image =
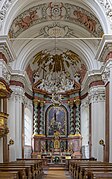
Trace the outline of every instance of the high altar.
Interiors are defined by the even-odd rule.
[[[76,89],[72,90],[67,93],[65,93],[61,102],[61,105],[57,104],[54,105],[51,100],[51,94],[50,94],[43,90],[37,88],[38,83],[35,83],[33,87],[34,93],[34,101],[33,99],[34,107],[34,133],[32,139],[32,157],[39,158],[48,158],[49,162],[53,162],[53,158],[58,155],[61,159],[61,163],[62,161],[63,163],[66,156],[71,156],[75,158],[81,158],[81,144],[80,123],[80,86],[79,84],[75,82],[75,85]],[[59,101],[58,98],[57,101]]]

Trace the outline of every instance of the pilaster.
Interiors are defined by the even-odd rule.
[[[91,156],[97,158],[99,160],[103,161],[103,151],[102,146],[99,145],[99,140],[105,138],[105,87],[101,85],[97,85],[95,86],[91,86],[89,90],[89,101],[91,105],[90,104],[91,109],[89,109],[91,112],[90,116],[91,120],[91,126],[89,126],[91,129],[91,146],[90,146],[92,150],[91,152]]]
[[[102,78],[103,79],[105,83],[105,88],[106,100],[105,111],[106,109],[105,122],[105,161],[107,161],[108,163],[108,161],[112,162],[112,144],[111,146],[112,140],[112,56],[110,55],[106,55],[108,56],[106,57],[107,61],[105,65],[105,68],[103,69]],[[107,57],[109,58],[107,60]]]
[[[81,129],[82,143],[82,154],[83,156],[81,157],[86,158],[84,157],[89,158],[89,119],[90,121],[89,116],[89,100],[87,95],[85,98],[81,100]]]
[[[24,89],[22,87],[18,86],[11,86],[12,92],[13,90],[11,97],[9,99],[9,104],[8,108],[9,112],[9,129],[10,131],[9,138],[11,137],[14,141],[14,145],[10,147],[10,160],[16,160],[16,158],[21,158],[22,156],[22,103],[24,103]]]

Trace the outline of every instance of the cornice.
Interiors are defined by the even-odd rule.
[[[24,74],[25,73],[19,72],[21,71],[16,72],[18,71],[13,71],[11,75],[11,81],[16,82],[17,85],[17,82],[19,86],[19,84],[23,87],[24,87],[25,92],[29,95],[32,96],[33,96],[32,88],[29,83],[29,82]],[[14,86],[14,83],[13,84]]]
[[[81,88],[81,96],[82,96],[88,92],[90,84],[94,83],[92,82],[102,81],[102,76],[100,70],[94,70],[92,71],[87,73],[83,81]]]
[[[112,35],[104,35],[100,43],[97,53],[95,59],[96,57],[96,60],[103,62],[105,62],[106,58],[110,51],[111,53],[112,49]]]
[[[4,54],[7,60],[7,62],[11,62],[15,60],[16,58],[16,56],[14,50],[8,37],[9,36],[0,36],[0,52]]]

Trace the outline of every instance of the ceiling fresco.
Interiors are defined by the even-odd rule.
[[[24,31],[37,24],[44,23],[48,21],[52,23],[52,25],[43,26],[40,31],[40,35],[51,37],[53,37],[56,35],[52,32],[55,31],[59,31],[58,36],[59,37],[66,37],[66,36],[70,37],[70,32],[74,31],[69,28],[69,25],[64,26],[63,27],[62,22],[66,22],[78,25],[79,26],[80,26],[89,32],[92,36],[97,37],[101,37],[103,34],[103,30],[99,21],[93,14],[86,10],[82,8],[72,4],[59,2],[57,3],[49,2],[51,3],[46,3],[38,5],[26,10],[20,14],[14,19],[9,31],[9,34],[10,38],[16,38]]]

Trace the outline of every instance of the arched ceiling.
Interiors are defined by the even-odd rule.
[[[75,29],[69,28],[68,24],[62,26],[63,22],[63,21],[78,25],[85,29],[93,36],[97,37],[101,37],[103,33],[103,30],[98,19],[90,12],[84,8],[69,3],[57,2],[48,2],[50,3],[45,3],[34,6],[31,7],[25,10],[14,19],[10,29],[9,31],[9,35],[11,38],[15,38],[19,36],[22,32],[33,26],[37,24],[45,23],[47,20],[47,24],[43,25],[42,24],[39,33],[38,31],[38,36],[49,37],[73,37],[73,36],[77,37],[79,35],[75,33]],[[57,34],[52,32],[58,30]],[[64,32],[58,32],[62,30]]]
[[[66,1],[51,1],[47,0],[47,1],[42,0],[40,1],[35,0],[30,1],[26,0],[24,2],[21,0],[16,2],[12,8],[13,9],[13,13],[11,17],[12,18],[9,22],[10,26],[8,34],[11,41],[13,47],[17,56],[17,58],[11,65],[13,69],[20,70],[26,70],[28,75],[31,76],[30,73],[34,74],[34,73],[39,67],[40,63],[33,64],[34,57],[40,53],[44,53],[46,50],[50,58],[53,50],[56,53],[59,51],[59,55],[63,56],[63,54],[72,51],[72,54],[76,54],[80,60],[81,64],[83,64],[87,70],[99,69],[100,65],[95,59],[95,55],[100,41],[104,32],[105,28],[103,26],[103,21],[100,17],[100,13],[96,11],[96,5],[95,1],[92,1],[93,7],[89,0],[88,2],[80,0],[75,0],[75,2],[71,0],[69,2],[65,0]],[[44,63],[44,59],[40,64]],[[15,6],[17,9],[14,11]],[[62,60],[63,62],[63,58],[59,58]],[[40,59],[43,57],[41,55]],[[77,70],[73,72],[74,74]],[[56,54],[54,54],[54,58]]]

